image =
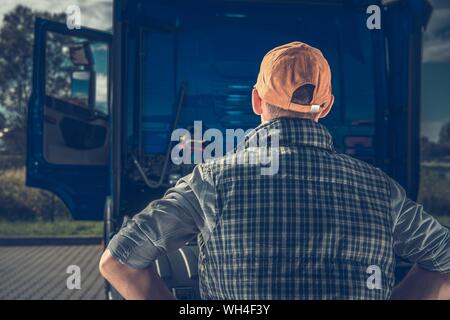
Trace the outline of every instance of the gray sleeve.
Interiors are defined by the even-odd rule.
[[[202,169],[198,165],[192,173],[180,179],[175,186],[167,191],[162,199],[153,201],[141,212],[128,221],[116,235],[110,241],[108,248],[113,256],[123,264],[136,269],[142,269],[147,267],[162,254],[178,249],[194,238],[205,226],[205,219],[200,202],[202,190],[206,189]]]
[[[443,226],[435,219],[430,215],[426,213],[422,206],[407,198],[405,190],[396,182],[391,179],[391,197],[394,219],[394,227],[393,231],[394,239],[394,248],[397,255],[410,261],[418,264],[426,270],[444,273],[450,272],[450,234],[449,229]]]

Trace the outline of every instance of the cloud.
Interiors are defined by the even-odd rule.
[[[111,30],[112,26],[112,0],[41,0],[37,1],[27,0],[1,0],[0,13],[0,27],[1,27],[4,15],[10,11],[16,6],[20,4],[31,8],[34,10],[45,11],[53,13],[58,13],[65,12],[67,7],[71,5],[77,5],[80,7],[82,16],[81,17],[82,26],[103,30]]]
[[[432,62],[441,62],[450,61],[450,8],[435,7],[431,17],[430,21],[424,34],[423,55],[423,62],[427,63]]]

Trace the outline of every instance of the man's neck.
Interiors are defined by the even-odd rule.
[[[318,123],[318,121],[319,117],[290,117],[286,116],[272,117],[266,119],[262,114],[261,117],[261,124],[265,124],[273,120],[281,118],[298,118],[303,119],[312,120],[317,123]]]

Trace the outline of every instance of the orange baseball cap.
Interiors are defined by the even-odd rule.
[[[255,87],[260,97],[266,102],[284,109],[305,113],[310,112],[317,113],[322,109],[332,105],[335,99],[332,94],[331,77],[331,71],[328,63],[321,51],[304,43],[298,42],[293,42],[274,48],[265,55],[262,61],[257,81]],[[313,96],[310,104],[301,104],[296,98],[296,91],[308,88],[313,91]]]

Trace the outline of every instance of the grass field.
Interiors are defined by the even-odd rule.
[[[60,220],[53,222],[16,222],[0,221],[0,237],[3,236],[102,236],[103,222],[101,221],[82,221]]]

